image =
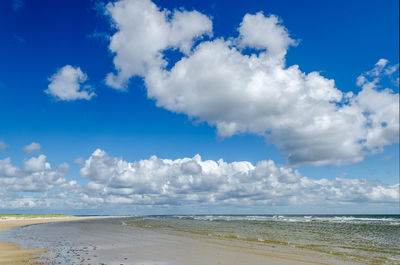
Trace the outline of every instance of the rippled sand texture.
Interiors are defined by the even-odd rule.
[[[21,249],[20,245],[15,243],[10,243],[15,239],[12,233],[7,237],[0,237],[0,246],[0,265],[6,265],[39,264],[44,264],[39,262],[27,262],[35,258],[33,255],[36,255],[46,250],[41,248],[29,249]],[[7,233],[9,229],[30,225],[37,224],[69,221],[82,220],[95,218],[97,217],[69,217],[43,218],[17,218],[14,217],[10,218],[0,218],[0,232],[5,231],[1,234]],[[27,237],[30,235],[26,235]]]

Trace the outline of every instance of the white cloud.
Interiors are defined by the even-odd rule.
[[[358,111],[363,113],[366,120],[364,144],[367,148],[373,152],[379,152],[383,151],[383,146],[399,141],[399,94],[395,94],[391,89],[387,88],[379,90],[379,83],[382,77],[391,75],[398,70],[398,65],[388,65],[388,60],[384,59],[380,59],[375,65],[373,69],[364,73],[357,78],[357,85],[363,88],[362,90],[357,96],[352,98],[352,101],[354,108],[358,108]]]
[[[386,59],[381,58],[378,61],[375,65],[374,68],[360,75],[357,79],[357,86],[359,86],[365,89],[368,88],[377,88],[377,85],[382,77],[385,76],[389,76],[396,72],[399,68],[399,64],[393,65],[388,65],[389,61]]]
[[[18,167],[13,165],[10,158],[0,159],[0,209],[51,209],[55,210],[62,209],[80,209],[86,205],[80,198],[82,190],[80,185],[75,180],[67,180],[65,176],[69,170],[69,166],[66,162],[54,168],[46,160],[46,155],[40,155],[25,160],[22,167]]]
[[[24,169],[28,172],[32,172],[41,171],[45,170],[50,169],[50,164],[46,162],[46,156],[44,155],[40,155],[37,157],[33,157],[29,159],[24,162]]]
[[[115,54],[114,63],[118,74],[111,73],[107,75],[106,82],[111,87],[122,90],[126,88],[127,81],[134,75],[145,75],[151,69],[155,67],[165,66],[167,63],[162,54],[162,51],[168,49],[178,49],[187,55],[190,51],[194,39],[198,39],[204,34],[210,34],[212,29],[212,22],[205,16],[196,11],[186,11],[176,10],[172,13],[165,10],[160,10],[155,4],[148,0],[124,0],[113,3],[110,3],[106,5],[107,12],[112,19],[113,24],[117,31],[110,39],[110,50]]]
[[[364,88],[357,96],[350,92],[346,94],[336,88],[334,80],[325,78],[317,72],[303,73],[297,65],[286,67],[285,58],[288,47],[296,44],[278,18],[273,15],[265,16],[261,13],[245,15],[238,29],[239,37],[226,40],[221,38],[208,41],[203,41],[193,48],[189,47],[192,37],[206,33],[210,35],[212,24],[203,14],[195,13],[196,19],[183,19],[185,27],[197,29],[176,37],[176,44],[167,36],[173,36],[172,30],[176,15],[186,11],[175,11],[174,16],[168,21],[168,11],[160,11],[152,2],[145,0],[123,0],[106,6],[117,31],[111,38],[110,49],[115,53],[114,62],[118,75],[110,74],[107,79],[110,86],[120,89],[126,85],[130,77],[137,75],[143,77],[147,88],[148,97],[154,99],[157,105],[174,112],[182,113],[216,127],[219,135],[225,137],[240,133],[254,133],[265,137],[267,142],[275,144],[286,157],[290,165],[341,165],[362,161],[367,154],[379,151],[385,146],[398,141],[399,128],[398,115],[398,95],[388,89],[381,91],[376,88],[381,76],[391,74],[398,68],[393,66],[388,67],[388,61],[384,59],[379,60],[374,69],[359,77],[358,84]],[[166,57],[163,52],[171,47],[181,49],[185,54],[171,68],[167,68]],[[376,78],[371,82],[367,82],[368,75]]]
[[[282,25],[277,16],[272,15],[265,17],[261,11],[255,15],[246,14],[243,19],[238,30],[240,34],[238,39],[239,47],[249,47],[261,50],[265,49],[268,51],[267,56],[280,60],[284,59],[288,48],[290,45],[294,45],[297,43],[292,39],[291,39],[286,28]]]
[[[87,79],[87,75],[81,71],[82,70],[78,67],[75,68],[69,65],[66,65],[49,78],[50,83],[45,91],[48,94],[52,96],[57,100],[64,101],[69,101],[82,99],[86,100],[90,100],[96,94],[90,90],[94,89],[89,85],[84,85]]]
[[[69,168],[68,164],[65,163],[53,169],[50,164],[46,160],[46,156],[40,155],[37,157],[33,157],[25,161],[23,168],[19,168],[11,164],[10,158],[6,158],[0,161],[0,184],[9,192],[44,192],[50,190],[57,185],[65,184],[67,182],[64,176],[68,172]]]
[[[0,151],[4,151],[8,146],[8,144],[4,143],[6,142],[0,141]]]
[[[2,160],[0,160],[0,176],[4,178],[15,177],[16,177],[19,171],[19,169],[11,164],[11,162],[10,158],[6,158]]]
[[[31,154],[39,152],[41,148],[41,145],[39,143],[33,142],[31,144],[27,145],[24,147],[24,151],[29,154]]]
[[[221,204],[244,205],[323,205],[367,203],[396,203],[399,199],[398,185],[389,186],[374,182],[361,179],[349,179],[338,177],[332,180],[324,179],[313,180],[304,176],[290,168],[276,165],[272,160],[261,161],[255,165],[246,161],[227,163],[222,160],[216,161],[209,160],[203,161],[199,155],[192,158],[186,158],[174,160],[162,159],[153,156],[149,159],[132,162],[128,162],[123,159],[109,156],[105,151],[97,149],[86,161],[80,172],[82,176],[90,180],[86,188],[86,195],[82,198],[88,203],[132,204],[147,205],[159,204],[174,205],[199,204],[217,205]]]
[[[53,168],[43,154],[25,160],[22,167],[13,166],[10,158],[0,159],[0,208],[15,208],[78,209],[113,209],[117,206],[126,207],[154,207],[158,205],[170,207],[206,207],[211,210],[215,207],[227,207],[226,209],[253,207],[259,209],[270,209],[274,207],[289,209],[333,208],[348,211],[357,207],[367,209],[371,207],[385,209],[396,209],[399,198],[399,185],[386,185],[376,181],[338,177],[330,180],[325,178],[311,179],[289,167],[281,166],[270,160],[261,161],[255,164],[245,161],[228,163],[222,160],[204,160],[198,155],[193,157],[173,160],[160,158],[153,156],[148,159],[130,162],[107,154],[104,150],[96,149],[80,168],[80,175],[88,180],[88,184],[80,184],[74,180],[68,180],[65,176],[70,168],[66,163]]]

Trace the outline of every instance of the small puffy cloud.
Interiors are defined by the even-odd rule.
[[[29,154],[38,153],[40,151],[41,147],[41,145],[39,143],[33,142],[31,144],[27,145],[24,147],[24,151]]]
[[[393,74],[398,70],[399,66],[399,64],[393,65],[388,65],[389,61],[386,59],[382,58],[378,60],[379,61],[375,64],[374,68],[362,74],[357,78],[357,82],[356,84],[364,89],[373,88],[377,88],[377,85],[382,77],[387,76],[389,76]]]
[[[229,137],[235,134],[250,133],[265,137],[266,141],[276,145],[285,156],[290,165],[339,165],[360,162],[369,154],[377,152],[387,145],[398,142],[398,95],[388,89],[383,91],[376,89],[380,74],[392,73],[398,68],[388,67],[388,61],[384,59],[379,60],[374,69],[359,77],[357,83],[364,88],[358,95],[343,92],[336,88],[334,80],[325,78],[318,72],[303,73],[298,65],[286,66],[285,56],[289,47],[296,44],[278,17],[274,15],[265,16],[261,13],[245,15],[238,29],[238,36],[226,39],[220,38],[196,42],[194,48],[192,39],[207,34],[211,36],[212,24],[207,17],[197,12],[175,11],[171,17],[170,12],[160,9],[148,0],[122,0],[106,6],[116,31],[111,38],[109,49],[115,54],[114,61],[117,75],[111,74],[107,77],[107,84],[118,89],[124,88],[131,76],[140,76],[144,79],[148,97],[155,100],[156,105],[176,113],[183,113],[196,120],[205,122],[216,127],[219,136]],[[168,58],[166,51],[171,48],[182,50],[182,57],[171,66],[167,64]],[[187,30],[173,31],[174,25],[180,16]],[[368,77],[374,77],[372,81],[368,81]],[[175,42],[169,36],[174,36]]]
[[[45,170],[50,168],[50,164],[46,162],[46,156],[44,155],[40,155],[37,157],[33,157],[29,159],[24,162],[24,170],[26,170],[28,172],[33,172]]]
[[[50,83],[47,90],[44,92],[52,96],[57,100],[64,101],[70,101],[83,99],[84,100],[90,100],[96,93],[92,92],[93,88],[89,85],[84,85],[87,79],[87,75],[81,71],[80,67],[75,67],[68,65],[66,65],[49,78]]]
[[[8,146],[8,144],[4,143],[6,142],[0,141],[0,151],[4,151]]]
[[[287,50],[290,45],[294,45],[297,43],[292,39],[291,39],[286,28],[281,23],[277,16],[273,15],[266,17],[261,12],[254,15],[246,14],[243,19],[238,30],[240,34],[238,40],[240,46],[253,48],[262,50],[266,49],[268,52],[268,56],[277,58],[278,59],[283,59],[286,54]]]
[[[149,159],[131,162],[108,155],[105,151],[98,149],[86,160],[80,171],[81,175],[89,180],[88,185],[84,188],[85,192],[83,198],[87,203],[152,205],[156,204],[169,205],[200,204],[214,205],[219,204],[249,205],[327,205],[353,203],[385,203],[394,204],[398,202],[399,196],[398,185],[388,186],[375,182],[359,179],[348,179],[341,177],[330,180],[324,178],[316,180],[303,176],[299,172],[287,167],[276,165],[272,160],[260,161],[255,165],[246,161],[228,163],[222,160],[215,161],[202,159],[199,155],[193,157],[173,160],[167,159],[161,159],[153,156]]]

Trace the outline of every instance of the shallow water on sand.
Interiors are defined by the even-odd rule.
[[[298,251],[323,255],[322,259],[329,257],[336,262],[326,262],[330,264],[400,264],[400,215],[380,216],[312,216],[296,215],[284,216],[262,215],[214,215],[202,216],[151,216],[107,219],[34,225],[14,229],[0,233],[0,240],[9,241],[21,244],[25,248],[44,248],[50,251],[41,254],[41,260],[48,264],[145,264],[203,264],[201,263],[191,263],[189,258],[178,260],[175,256],[191,252],[190,245],[200,248],[206,246],[198,243],[202,240],[212,240],[212,249],[221,245],[239,246],[237,248],[249,247],[261,253],[266,253],[276,246],[290,255]],[[159,253],[159,259],[146,260],[155,253]],[[181,250],[172,250],[167,247],[172,244]],[[210,256],[215,252],[209,251]],[[204,249],[207,251],[208,244]]]
[[[288,245],[293,247],[307,249],[341,257],[363,264],[400,264],[400,215],[372,215],[344,216],[322,215],[316,216],[294,215],[281,216],[275,215],[211,215],[209,216],[165,216],[139,217],[131,219],[126,223],[131,225],[165,231],[179,231],[210,236],[216,238],[227,238],[242,241],[255,241],[280,245]]]

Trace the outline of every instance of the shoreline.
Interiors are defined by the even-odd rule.
[[[372,254],[356,252],[365,243],[346,244],[347,236],[338,238],[333,234],[344,224],[340,222],[299,222],[294,225],[292,221],[264,221],[260,223],[243,220],[219,222],[190,219],[151,217],[124,219],[128,216],[99,216],[69,217],[51,218],[10,218],[6,220],[0,218],[0,231],[20,227],[1,235],[0,240],[15,243],[0,242],[0,265],[7,264],[25,265],[34,264],[38,265],[51,264],[122,264],[205,265],[229,264],[234,265],[248,264],[259,265],[267,263],[273,265],[287,265],[322,264],[326,265],[375,264],[379,261],[386,264],[397,264],[399,253],[394,247],[392,259],[389,254],[381,255],[380,250],[391,251],[384,248],[391,240],[397,245],[389,235],[379,248],[375,246],[371,248]],[[321,236],[325,241],[321,244],[320,240],[312,241],[317,231],[325,231]],[[346,227],[348,231],[361,225],[350,220]],[[390,220],[385,220],[384,229],[395,229]],[[264,235],[271,235],[277,233],[274,238],[281,241],[265,240]],[[254,230],[259,238],[254,239],[248,229]],[[313,242],[317,243],[316,247],[309,248]],[[239,229],[243,224],[247,229]],[[370,224],[372,230],[376,225]],[[287,244],[279,244],[279,242],[287,242]],[[287,240],[288,236],[295,239]]]
[[[227,264],[238,265],[247,264],[262,265],[267,263],[273,265],[298,265],[313,264],[324,265],[355,264],[353,263],[344,263],[332,256],[308,250],[259,242],[245,242],[228,239],[219,239],[205,235],[200,235],[177,231],[173,231],[145,228],[124,224],[115,223],[112,219],[103,221],[73,222],[62,222],[49,225],[26,227],[20,233],[27,236],[28,240],[38,240],[47,244],[38,244],[39,248],[48,248],[48,252],[40,259],[41,263],[26,263],[2,263],[6,264],[31,264],[42,265],[46,262],[65,265],[72,264],[144,264],[185,265],[189,264],[196,265],[210,264],[208,265]],[[28,258],[32,259],[32,254],[28,252]],[[35,250],[37,255],[42,250]],[[56,251],[52,251],[53,247]]]
[[[20,245],[15,243],[0,241],[0,265],[7,265],[11,264],[16,265],[25,265],[29,264],[38,265],[44,265],[40,262],[33,262],[37,257],[33,255],[35,255],[48,250],[44,249],[21,249]],[[0,232],[8,230],[17,227],[28,226],[28,225],[48,223],[61,222],[65,222],[96,219],[113,218],[117,216],[88,216],[90,217],[78,216],[54,217],[31,217],[25,218],[22,216],[20,217],[12,217],[0,218]]]

